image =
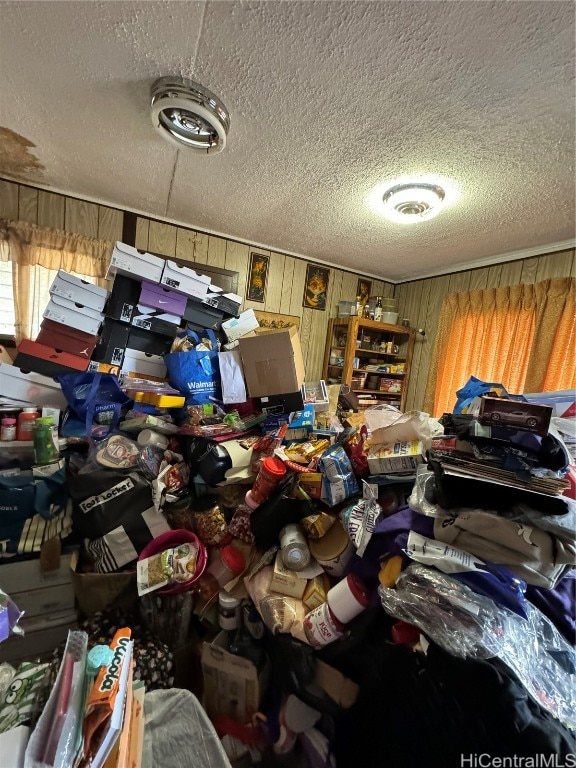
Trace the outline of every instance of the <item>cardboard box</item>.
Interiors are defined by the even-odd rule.
[[[98,342],[98,336],[86,334],[68,326],[46,319],[41,322],[41,329],[35,341],[46,346],[62,350],[81,357],[90,358]]]
[[[169,353],[173,342],[173,337],[136,327],[129,327],[129,336],[127,346],[131,349],[155,355],[164,355]]]
[[[78,567],[78,557],[77,552],[70,562],[70,575],[79,610],[86,616],[112,608],[118,608],[131,607],[137,604],[138,600],[136,577],[136,570],[113,573],[79,572]]]
[[[140,374],[162,380],[166,379],[166,369],[163,358],[157,355],[153,355],[128,348],[125,351],[123,364],[121,370],[122,373],[131,373]]]
[[[232,342],[242,337],[259,328],[259,324],[253,309],[248,309],[243,312],[237,317],[232,318],[222,323],[222,330],[224,331],[229,342]]]
[[[25,632],[25,636],[12,636],[2,643],[2,661],[12,663],[33,659],[37,657],[45,659],[52,656],[53,651],[66,640],[69,631],[77,628],[77,617],[73,610],[47,617],[34,617],[30,619],[23,618],[20,623]]]
[[[264,330],[241,337],[239,344],[247,386],[250,397],[258,397],[299,391],[305,379],[305,369],[297,328],[291,327],[283,330]]]
[[[87,370],[89,362],[87,358],[54,349],[25,338],[18,346],[18,352],[14,364],[25,371],[34,371],[40,374],[53,377],[63,374]]]
[[[337,705],[344,709],[348,709],[356,702],[359,692],[359,686],[340,672],[317,658],[316,663],[315,681],[330,697]]]
[[[88,368],[89,372],[102,373],[109,373],[118,377],[120,373],[120,367],[115,365],[94,361],[90,361]]]
[[[0,564],[0,587],[9,594],[23,592],[45,588],[50,588],[71,583],[71,575],[70,570],[73,558],[77,558],[77,552],[62,554],[56,568],[48,570],[42,567],[42,562],[39,557],[31,560],[4,563]]]
[[[302,412],[304,408],[304,404],[301,390],[300,391],[276,395],[262,396],[260,399],[262,412],[268,416],[282,414],[288,414],[298,412]],[[304,426],[301,424],[294,424],[294,426]],[[314,413],[313,408],[311,412],[313,419]]]
[[[52,378],[46,377],[34,372],[23,372],[16,366],[0,361],[0,392],[3,397],[19,400],[40,406],[48,406],[63,410],[68,406],[59,383]]]
[[[25,611],[26,619],[35,616],[52,614],[62,611],[69,611],[74,610],[74,590],[71,579],[70,582],[65,584],[24,591],[13,592],[9,594],[21,610]]]
[[[309,383],[305,382],[302,386],[301,390],[304,404],[312,404],[315,409],[315,413],[318,413],[327,411],[329,407],[329,399],[326,385],[324,380],[320,380],[318,381]]]
[[[242,297],[236,294],[223,291],[225,290],[213,284],[209,286],[207,295],[203,298],[202,303],[224,313],[226,315],[233,316],[237,316],[242,304]]]
[[[227,651],[228,637],[226,632],[221,632],[212,643],[204,642],[202,648],[201,664],[204,680],[203,705],[211,719],[220,715],[227,716],[241,723],[249,722],[253,714],[258,711],[266,687],[269,669],[267,664],[260,673],[250,660],[232,654]]]
[[[139,302],[141,287],[141,283],[137,280],[132,279],[123,275],[117,275],[114,280],[112,290],[105,309],[105,315],[110,318],[126,323],[131,323],[134,311]]]
[[[134,308],[131,323],[132,325],[147,331],[164,335],[174,339],[181,321],[179,316],[173,315],[162,310],[146,307],[140,304]]]
[[[92,359],[97,362],[107,363],[114,366],[122,366],[124,355],[131,329],[129,325],[127,325],[120,321],[111,319],[107,317],[104,322],[101,333],[100,341],[92,355]]]
[[[59,270],[49,290],[50,294],[60,296],[74,302],[94,309],[99,312],[103,311],[108,295],[107,290],[77,277],[62,270]]]
[[[422,464],[424,460],[424,447],[421,441],[417,440],[406,442],[397,442],[390,446],[376,446],[370,449],[368,456],[368,461],[369,469],[371,474],[407,472],[415,472],[418,465]]]
[[[96,310],[77,304],[74,302],[59,296],[52,296],[50,301],[45,309],[43,313],[43,317],[58,323],[69,326],[89,335],[97,335],[99,331],[103,318],[102,314]]]
[[[270,585],[270,590],[291,597],[301,599],[304,593],[308,583],[308,579],[300,578],[296,572],[290,570],[285,567],[280,552],[278,552],[275,560],[272,578]]]
[[[118,274],[133,278],[135,276],[153,283],[159,283],[161,279],[164,266],[165,260],[144,251],[140,251],[134,247],[121,242],[116,242],[113,251],[110,264],[107,273],[107,277]]]
[[[164,266],[160,282],[163,285],[175,291],[188,296],[193,296],[202,299],[206,297],[211,281],[209,277],[201,274],[188,267],[181,266],[170,260],[166,260]]]

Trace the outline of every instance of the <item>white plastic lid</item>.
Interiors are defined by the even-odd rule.
[[[238,607],[241,603],[241,601],[235,598],[227,592],[222,589],[219,593],[219,604],[224,608],[230,609],[234,609]]]

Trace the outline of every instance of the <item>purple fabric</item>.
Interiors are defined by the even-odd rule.
[[[391,556],[402,554],[402,549],[406,547],[408,534],[411,530],[430,538],[434,538],[433,531],[434,519],[411,510],[407,505],[400,508],[393,514],[382,519],[376,526],[362,558],[356,557],[352,561],[350,570],[363,579],[368,587],[375,589],[378,585],[378,574],[380,570],[382,560]]]
[[[546,589],[542,587],[528,586],[525,597],[531,602],[550,619],[561,633],[572,645],[576,645],[576,569],[572,569],[553,589]]]

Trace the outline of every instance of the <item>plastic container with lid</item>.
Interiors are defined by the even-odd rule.
[[[22,410],[18,416],[16,432],[17,437],[16,439],[20,441],[33,441],[33,430],[35,421],[39,416],[37,409],[34,407],[27,407]]]
[[[263,503],[272,493],[277,485],[286,474],[286,468],[282,461],[274,457],[267,457],[261,462],[257,477],[249,494],[252,501],[258,505]]]
[[[224,590],[218,592],[218,623],[222,630],[229,631],[235,631],[240,627],[241,617],[241,601],[235,598]]]
[[[340,521],[336,521],[326,534],[319,539],[315,540],[309,540],[309,545],[311,554],[319,563],[328,574],[335,577],[340,577],[344,575],[345,568],[354,555],[355,550],[352,542]]]
[[[369,594],[363,582],[355,574],[349,574],[328,591],[327,596],[327,602],[333,615],[343,624],[346,624],[366,609],[369,602]]]
[[[16,434],[17,430],[16,425],[17,423],[15,418],[7,417],[3,417],[0,422],[0,440],[8,442],[16,439]]]
[[[287,569],[294,571],[299,571],[305,568],[310,562],[310,551],[301,528],[297,525],[290,524],[284,527],[280,533],[280,542],[282,562]]]
[[[212,550],[207,568],[194,587],[202,603],[206,606],[215,598],[223,586],[242,573],[246,566],[245,557],[241,550],[233,545],[228,545],[218,549]]]

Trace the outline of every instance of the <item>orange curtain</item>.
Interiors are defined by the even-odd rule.
[[[457,392],[472,375],[489,382],[501,383],[512,393],[531,392],[570,388],[574,386],[574,346],[576,338],[574,295],[575,279],[562,277],[533,285],[516,285],[486,290],[447,294],[442,305],[436,341],[432,356],[423,409],[436,416],[453,409]]]

